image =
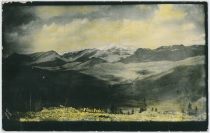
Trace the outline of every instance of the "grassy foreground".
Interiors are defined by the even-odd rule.
[[[155,112],[147,111],[140,113],[136,113],[128,115],[129,114],[112,114],[106,113],[100,110],[95,110],[95,112],[88,111],[84,111],[81,109],[77,109],[70,107],[55,107],[51,108],[45,108],[42,110],[38,112],[29,112],[25,113],[23,117],[22,116],[19,120],[23,122],[26,121],[202,121],[206,119],[206,118],[205,114],[201,115],[188,115],[184,113],[178,113],[180,112],[175,113],[171,113]]]

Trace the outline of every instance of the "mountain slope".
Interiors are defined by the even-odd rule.
[[[66,53],[62,55],[62,57],[68,59],[66,60],[73,62],[71,61],[78,62],[83,62],[90,59],[91,56],[95,54],[98,50],[96,49],[86,49],[84,50],[78,51]]]
[[[191,57],[202,55],[204,55],[205,50],[204,50],[204,45],[183,46],[185,45],[174,45],[172,46],[162,46],[158,48],[153,50],[151,49],[145,49],[141,48],[137,49],[135,53],[132,55],[126,58],[121,60],[121,62],[126,63],[144,62],[155,61],[167,60],[171,61],[175,61],[182,60],[186,58]]]
[[[67,63],[59,67],[40,67],[41,69],[54,70],[75,70],[85,74],[90,75],[99,79],[104,80],[110,83],[111,84],[130,83],[134,81],[134,80],[147,78],[147,77],[159,74],[159,76],[161,76],[170,73],[172,69],[178,66],[183,66],[200,65],[198,64],[204,65],[205,63],[205,57],[203,56],[197,56],[193,57],[190,57],[183,60],[175,61],[154,61],[148,62],[134,63],[130,63],[126,64],[119,62],[112,63],[106,62],[97,58],[93,58],[85,62],[73,62]]]
[[[205,108],[206,104],[205,102],[201,104],[200,105],[195,102],[197,102],[201,99],[206,96],[205,72],[204,67],[203,65],[196,65],[192,66],[181,66],[174,68],[172,72],[161,77],[158,76],[157,79],[155,76],[147,78],[143,80],[139,80],[135,81],[133,88],[135,90],[135,94],[139,97],[145,97],[148,99],[156,99],[156,102],[154,101],[150,103],[151,105],[160,107],[158,108],[160,109],[177,110],[178,108],[180,112],[182,109],[186,110],[188,106],[189,103],[192,103],[194,109],[196,105],[200,109],[198,110],[205,112]],[[170,101],[171,103],[170,107],[166,106],[166,101]],[[162,104],[162,106],[158,106],[158,104]],[[175,106],[178,105],[177,109]]]
[[[109,82],[110,84],[129,83],[134,81],[134,80],[147,78],[147,77],[159,74],[160,76],[171,72],[172,69],[178,66],[186,66],[202,64],[202,66],[205,62],[205,57],[203,56],[195,56],[197,57],[192,57],[184,59],[185,60],[175,61],[154,61],[150,62],[134,63],[125,64],[120,62],[112,63],[101,63],[85,69],[79,65],[75,65],[74,67],[69,68],[66,65],[66,69],[70,70],[70,69],[74,70],[78,70],[83,73],[90,75]]]
[[[60,106],[58,105],[74,106],[103,107],[110,103],[112,99],[111,97],[115,90],[112,90],[107,83],[103,81],[88,75],[82,74],[78,72],[74,71],[49,71],[36,68],[24,67],[16,70],[18,74],[17,76],[13,76],[14,72],[9,75],[11,68],[4,69],[3,78],[4,79],[3,86],[4,90],[3,91],[3,96],[4,106],[3,104],[4,109],[7,108],[10,110],[17,110],[21,111],[30,110],[39,110],[43,107]]]
[[[8,65],[25,65],[42,66],[50,66],[48,67],[58,66],[62,65],[66,63],[66,59],[62,58],[59,54],[54,51],[49,51],[45,52],[39,52],[31,54],[19,54],[15,53],[8,57],[9,58],[4,59],[3,63],[6,63]]]
[[[142,104],[145,98],[148,109],[155,108],[159,111],[163,111],[181,112],[182,110],[187,111],[188,105],[190,102],[193,108],[197,107],[200,113],[206,113],[206,96],[205,71],[203,65],[195,65],[193,66],[182,66],[173,68],[171,73],[166,74],[160,77],[159,74],[140,80],[136,80],[132,83],[126,84],[118,84],[112,85],[113,89],[121,90],[114,94],[119,99],[115,99],[118,104],[118,106],[141,107]]]

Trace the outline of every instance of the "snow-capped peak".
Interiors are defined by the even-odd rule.
[[[113,62],[118,61],[121,59],[126,57],[134,53],[135,51],[135,49],[124,47],[126,46],[116,45],[108,45],[105,47],[100,48],[84,49],[79,51],[67,52],[61,56],[71,61],[78,61],[82,59],[83,61],[86,60],[93,58],[99,58],[105,60],[109,62]]]
[[[104,47],[99,48],[97,49],[104,50],[108,50],[112,49],[119,50],[130,50],[128,51],[133,50],[134,50],[136,49],[132,47],[128,47],[124,45],[121,45],[112,44],[108,45]]]

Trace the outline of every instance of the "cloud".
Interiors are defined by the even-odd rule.
[[[171,22],[175,21],[176,22],[181,20],[184,19],[185,15],[186,17],[186,12],[182,11],[183,10],[178,10],[174,9],[174,6],[170,4],[163,4],[165,5],[160,5],[158,11],[157,9],[154,15],[154,21],[158,21],[160,23]]]
[[[184,4],[182,5],[183,4],[179,5],[173,6],[179,10],[181,10],[187,13],[186,14],[186,15],[184,20],[182,21],[187,22],[193,22],[195,24],[196,28],[197,31],[200,32],[205,32],[205,27],[204,23],[205,19],[204,20],[205,15],[204,10],[204,5],[200,4]]]
[[[30,22],[38,19],[34,13],[32,7],[20,6],[13,6],[9,4],[4,4],[3,6],[2,21],[3,41],[2,39],[3,45],[3,55],[7,55],[12,53],[15,52],[19,52],[24,50],[22,49],[26,49],[25,44],[22,44],[22,40],[24,40],[21,35],[27,33],[25,32],[32,33],[28,30],[30,29],[21,30],[20,27],[23,25],[28,25]],[[28,47],[30,47],[29,45]]]
[[[130,6],[124,5],[105,5],[107,6],[101,5],[95,6],[91,5],[93,6],[45,6],[37,7],[35,8],[35,12],[39,18],[43,19],[44,22],[48,24],[54,23],[61,24],[65,24],[70,22],[74,20],[75,19],[83,19],[85,18],[91,20],[105,18],[110,20],[129,19],[135,19],[133,20],[140,19],[144,19],[150,17],[154,12],[157,7],[157,5],[128,5]]]
[[[19,42],[17,46],[21,47],[23,52],[33,52],[54,50],[60,53],[68,51],[72,51],[87,48],[99,48],[109,46],[110,44],[115,45],[121,45],[129,47],[137,47],[155,48],[164,45],[185,44],[183,45],[201,44],[205,44],[205,34],[203,28],[204,16],[203,7],[196,5],[185,5],[181,4],[177,5],[169,4],[162,4],[158,5],[127,5],[109,6],[111,5],[103,6],[66,6],[62,7],[48,6],[37,7],[33,8],[38,18],[20,26],[18,31],[8,33],[7,38],[11,40],[11,42]],[[192,12],[196,13],[197,17],[193,16]]]
[[[35,12],[37,15],[38,16],[42,19],[47,19],[59,16],[65,16],[69,14],[87,14],[92,12],[97,11],[97,8],[94,8],[90,6],[70,6],[72,7],[66,6],[40,6],[42,7],[35,8]]]

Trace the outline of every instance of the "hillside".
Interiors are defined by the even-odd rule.
[[[133,63],[125,64],[120,62],[112,63],[100,63],[90,67],[87,66],[83,67],[82,64],[74,62],[73,63],[69,63],[63,66],[61,69],[74,70],[76,70],[86,74],[91,75],[98,78],[102,80],[108,81],[111,84],[130,83],[137,79],[143,79],[147,77],[159,74],[160,75],[164,75],[162,74],[167,73],[173,68],[179,66],[181,66],[202,64],[206,63],[203,61],[205,60],[204,56],[197,56],[195,57],[191,57],[183,60],[177,61],[155,61],[151,62]]]
[[[156,109],[161,112],[187,112],[190,104],[192,110],[196,110],[199,115],[205,114],[206,110],[206,74],[205,65],[204,46],[200,46],[196,45],[192,46],[175,45],[173,46],[166,46],[160,47],[154,50],[138,48],[135,53],[130,53],[124,49],[114,48],[104,50],[90,49],[67,53],[63,55],[59,55],[55,51],[41,52],[30,54],[14,54],[3,60],[3,110],[10,110],[11,113],[34,111],[38,113],[44,108],[59,107],[61,105],[66,107],[81,108],[99,108],[104,111],[109,110],[109,113],[118,113],[122,111],[129,112],[133,109],[137,112],[146,105],[147,110]],[[119,60],[109,60],[113,55],[117,55]],[[139,118],[143,116],[136,114]],[[102,58],[105,51],[106,55]],[[134,119],[129,116],[128,119]],[[127,117],[122,116],[125,120]]]
[[[18,70],[13,70],[13,74],[8,68],[3,74],[3,80],[4,78],[3,87],[4,88],[3,92],[3,96],[4,106],[2,106],[11,110],[20,110],[24,111],[29,110],[39,110],[43,107],[53,106],[57,106],[61,104],[75,106],[104,106],[110,103],[111,98],[110,98],[113,92],[107,83],[94,77],[90,76],[74,71],[53,71],[43,70],[36,68],[30,68],[26,67]]]

